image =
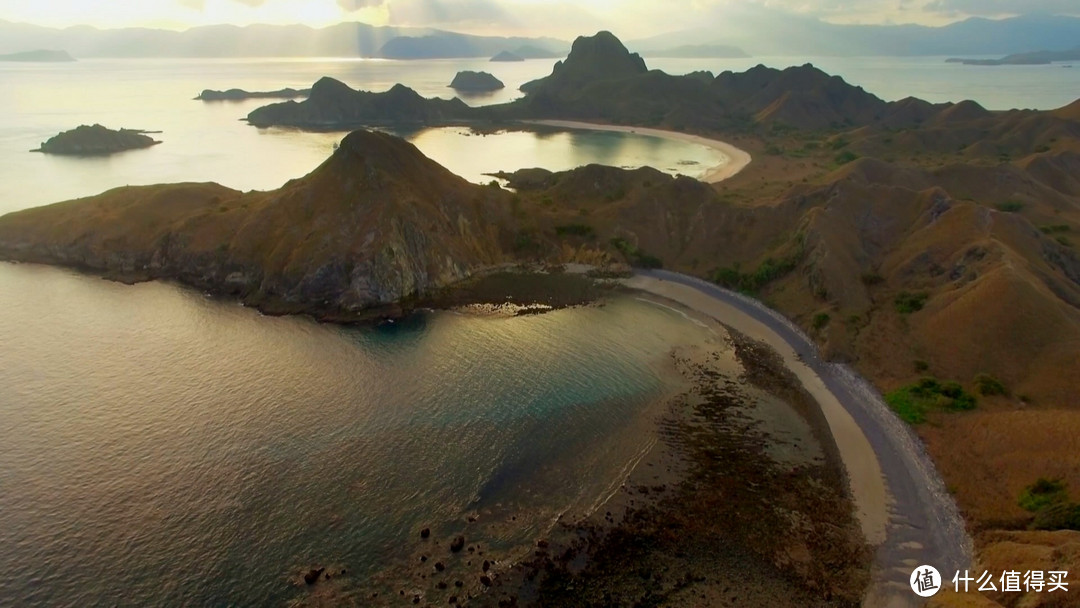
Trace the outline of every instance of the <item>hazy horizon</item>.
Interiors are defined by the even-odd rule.
[[[662,4],[640,0],[583,0],[579,2],[543,2],[536,0],[158,0],[126,1],[104,4],[82,0],[56,0],[46,3],[27,3],[16,0],[0,0],[0,20],[52,28],[87,26],[103,29],[140,27],[181,31],[207,25],[301,25],[320,28],[353,21],[376,26],[431,28],[476,35],[548,37],[571,39],[579,34],[605,29],[631,39],[702,27],[702,23],[720,24],[729,19],[763,18],[804,20],[835,24],[943,26],[976,17],[997,19],[1034,14],[1080,16],[1080,5],[1069,0],[837,0],[676,0]]]

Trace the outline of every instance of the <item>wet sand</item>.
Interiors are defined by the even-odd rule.
[[[726,162],[708,169],[700,180],[709,183],[715,183],[728,179],[743,170],[753,160],[750,154],[726,142],[687,133],[659,129],[602,124],[574,121],[552,120],[526,121],[527,123],[560,128],[602,131],[637,134],[698,144],[719,152],[727,158]]]

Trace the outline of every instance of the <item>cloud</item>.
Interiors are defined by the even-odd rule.
[[[181,6],[194,10],[203,11],[206,6],[206,0],[177,0]],[[251,7],[259,7],[265,4],[269,0],[231,0],[231,1]]]
[[[1080,4],[1075,0],[934,0],[925,6],[925,10],[949,14],[977,15],[984,16],[1015,15],[1039,13],[1062,15],[1080,15]]]
[[[345,11],[352,12],[358,11],[367,8],[375,8],[383,6],[387,4],[388,0],[337,0],[337,4]]]

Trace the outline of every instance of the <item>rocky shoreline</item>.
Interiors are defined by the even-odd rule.
[[[484,526],[515,526],[514,521],[492,522],[478,514],[470,515],[458,530],[436,536],[427,528],[418,531],[405,549],[410,557],[371,580],[319,580],[298,596],[292,606],[348,605],[589,606],[682,606],[700,603],[784,606],[858,606],[870,578],[871,551],[864,541],[845,490],[843,473],[820,420],[811,414],[815,402],[769,348],[727,328],[725,337],[703,345],[679,347],[670,353],[670,370],[682,378],[685,390],[664,400],[649,419],[656,441],[648,446],[622,483],[589,514],[577,519],[559,518],[551,530],[536,537],[534,545],[509,553],[476,540],[493,532]]]

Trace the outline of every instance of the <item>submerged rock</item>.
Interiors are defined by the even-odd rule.
[[[451,551],[456,553],[461,551],[465,545],[465,540],[464,536],[458,536],[451,542],[450,549]]]

